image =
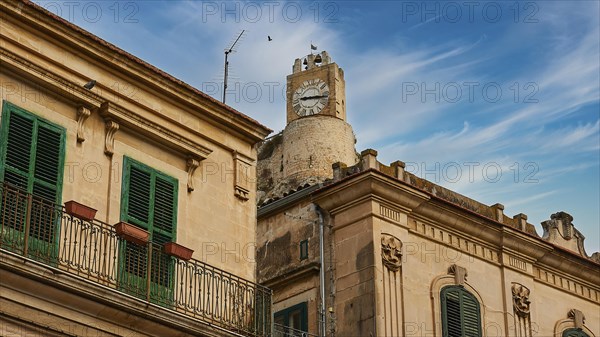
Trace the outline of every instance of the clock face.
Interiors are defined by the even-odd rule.
[[[294,93],[292,99],[292,106],[295,112],[300,116],[305,116],[317,114],[322,111],[327,104],[329,96],[329,89],[326,83],[319,79],[312,79],[302,83]]]

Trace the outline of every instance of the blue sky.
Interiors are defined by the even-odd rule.
[[[308,54],[311,43],[328,52],[345,71],[348,117],[358,138],[357,149],[373,148],[379,151],[379,160],[386,163],[401,159],[412,172],[489,205],[499,202],[506,206],[505,214],[526,213],[541,235],[540,222],[548,219],[553,212],[565,211],[573,215],[575,225],[586,237],[586,249],[589,255],[600,248],[600,1],[334,1],[324,2],[272,1],[268,2],[160,1],[120,2],[38,1],[47,9],[196,87],[220,99],[224,51],[241,31],[246,31],[230,58],[230,92],[227,103],[278,132],[285,126],[285,77],[290,73],[294,59]]]

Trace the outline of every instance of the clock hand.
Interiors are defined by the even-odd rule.
[[[326,98],[329,96],[327,95],[321,95],[319,96],[315,96],[301,97],[300,100],[308,100],[315,99]]]

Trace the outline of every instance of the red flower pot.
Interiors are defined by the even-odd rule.
[[[72,200],[65,203],[65,209],[66,213],[81,219],[89,221],[92,221],[95,217],[97,210],[82,204]]]
[[[185,260],[190,260],[194,251],[188,248],[178,244],[174,242],[169,242],[164,244],[163,249],[164,252],[169,255],[174,256],[180,259]]]
[[[118,236],[130,242],[140,245],[144,245],[148,243],[149,239],[149,232],[141,228],[131,224],[124,222],[120,222],[116,224],[115,223],[114,227]]]

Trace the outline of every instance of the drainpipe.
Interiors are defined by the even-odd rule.
[[[324,251],[324,223],[323,210],[316,204],[316,210],[318,215],[319,227],[319,249],[320,253],[319,257],[320,269],[320,292],[319,329],[320,331],[319,336],[324,337],[326,336],[326,318],[325,295],[325,274]]]

